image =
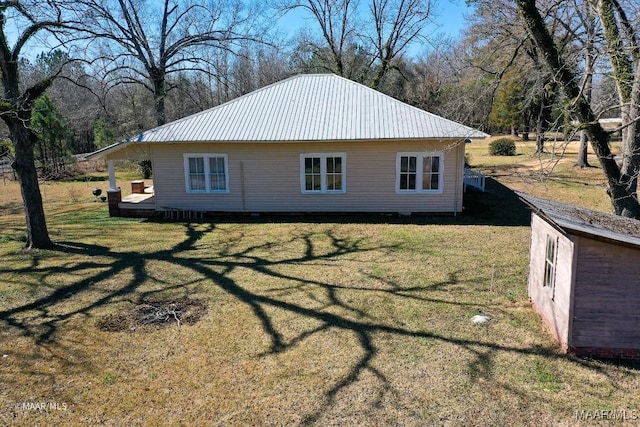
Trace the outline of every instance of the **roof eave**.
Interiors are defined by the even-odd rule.
[[[97,160],[105,158],[110,154],[125,148],[133,143],[132,141],[128,140],[124,140],[95,151],[85,156],[85,160]]]
[[[607,243],[612,243],[636,249],[640,248],[640,239],[633,236],[629,236],[615,231],[596,228],[589,228],[579,224],[576,224],[566,219],[553,214],[536,205],[534,201],[528,198],[529,196],[523,193],[516,192],[522,202],[528,205],[534,214],[541,218],[555,229],[565,235],[570,234],[577,235]]]
[[[353,142],[377,142],[400,141],[448,141],[467,142],[471,139],[491,137],[485,133],[484,135],[474,135],[470,136],[466,135],[452,136],[428,136],[416,137],[414,136],[386,138],[363,138],[341,139],[283,139],[279,140],[273,139],[260,139],[256,140],[250,139],[236,140],[238,139],[196,140],[163,140],[143,139],[138,143],[157,144],[196,144],[219,143],[241,144],[254,143],[259,144],[282,143],[330,143]]]

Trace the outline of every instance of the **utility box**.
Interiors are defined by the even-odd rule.
[[[144,194],[145,190],[145,184],[143,180],[137,180],[131,182],[132,193],[135,194]]]

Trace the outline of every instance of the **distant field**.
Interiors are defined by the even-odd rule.
[[[475,140],[466,147],[473,167],[494,178],[511,189],[542,197],[606,212],[612,212],[611,204],[606,191],[606,180],[593,151],[589,148],[589,163],[594,167],[590,168],[575,167],[580,142],[575,141],[569,142],[548,140],[545,144],[545,153],[536,155],[535,135],[532,135],[533,140],[527,142],[517,141],[517,155],[512,157],[492,156],[488,154],[488,144],[493,138],[486,140]]]
[[[563,356],[529,305],[526,291],[528,268],[528,214],[509,188],[607,211],[608,202],[599,169],[572,169],[573,153],[559,161],[552,175],[540,181],[540,169],[552,156],[534,157],[532,143],[519,144],[518,156],[509,159],[487,156],[487,141],[475,141],[467,146],[473,166],[489,174],[488,193],[468,193],[463,216],[442,218],[294,218],[286,221],[227,218],[193,223],[118,219],[108,217],[106,204],[93,201],[92,187],[107,187],[106,181],[43,182],[42,189],[51,237],[59,244],[55,250],[23,253],[24,220],[17,183],[0,180],[0,396],[0,425],[358,425],[449,426],[594,425],[593,411],[612,411],[640,417],[640,372],[637,367]],[[480,311],[493,317],[487,325],[473,325],[469,319]]]

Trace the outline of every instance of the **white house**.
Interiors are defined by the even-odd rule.
[[[412,213],[456,213],[462,211],[465,141],[489,136],[484,133],[411,106],[355,82],[333,75],[298,75],[263,88],[216,107],[150,130],[91,154],[90,159],[104,158],[109,162],[110,178],[109,198],[111,215],[131,216],[166,211],[201,212],[389,212]],[[153,194],[138,194],[121,201],[113,172],[113,160],[148,158],[153,162]]]

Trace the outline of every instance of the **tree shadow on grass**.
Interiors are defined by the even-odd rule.
[[[59,329],[69,320],[78,316],[90,317],[92,312],[98,308],[125,301],[136,303],[153,294],[173,289],[183,289],[193,284],[192,280],[181,279],[167,280],[159,290],[144,289],[144,284],[153,279],[152,262],[163,262],[171,266],[193,272],[210,286],[222,291],[251,310],[270,342],[261,357],[292,350],[308,339],[328,330],[343,332],[355,337],[358,344],[352,353],[358,355],[345,374],[324,391],[324,399],[314,411],[305,415],[302,424],[312,424],[335,405],[341,391],[358,383],[365,373],[370,373],[380,385],[383,396],[393,388],[385,373],[372,363],[381,350],[375,339],[381,334],[399,338],[422,338],[456,346],[470,354],[469,370],[486,379],[495,375],[493,360],[498,353],[538,356],[549,359],[566,357],[548,349],[535,346],[499,344],[488,339],[470,339],[426,328],[409,328],[400,324],[392,324],[368,315],[340,295],[341,291],[355,289],[313,277],[301,276],[286,267],[322,262],[335,263],[354,254],[389,249],[382,246],[370,247],[361,239],[337,235],[331,230],[294,233],[286,243],[298,244],[298,251],[288,256],[272,255],[273,243],[260,243],[243,249],[228,245],[221,246],[218,252],[207,252],[200,250],[198,243],[206,234],[216,232],[215,224],[184,224],[186,238],[168,249],[142,254],[130,251],[117,251],[105,246],[66,242],[59,243],[54,251],[70,259],[63,264],[51,266],[32,264],[18,271],[10,270],[13,274],[40,275],[43,285],[49,285],[47,277],[59,274],[71,274],[74,278],[70,284],[52,289],[49,293],[24,304],[0,311],[0,322],[32,338],[37,346],[59,343]],[[432,288],[406,288],[389,281],[383,288],[364,287],[356,292],[383,295],[392,304],[401,304],[408,300],[457,306],[461,302],[420,296],[415,293],[435,291],[447,284],[434,284]],[[259,290],[234,278],[239,270],[245,270],[269,281],[295,283],[289,288],[279,288],[278,292]],[[270,314],[274,310],[279,310],[298,319],[311,320],[313,325],[288,337],[283,328]],[[88,299],[85,294],[111,278],[126,272],[129,276],[128,282]],[[291,292],[311,287],[324,303],[319,307],[306,304],[302,298],[290,299]],[[447,283],[454,281],[458,272],[453,272]],[[318,239],[323,239],[324,246],[317,244]],[[80,257],[80,262],[73,262],[74,257]],[[9,271],[0,269],[0,275]]]

